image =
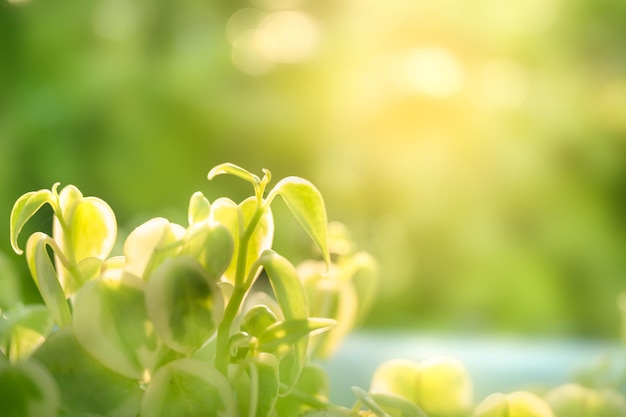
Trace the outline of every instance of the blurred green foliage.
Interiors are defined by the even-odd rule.
[[[236,180],[205,181],[207,168],[229,160],[258,173],[267,166],[277,178],[296,174],[314,182],[325,197],[330,219],[347,223],[360,243],[379,258],[384,282],[368,326],[397,326],[467,332],[496,331],[615,338],[619,316],[615,301],[626,274],[626,57],[626,3],[608,0],[497,1],[355,0],[148,1],[142,0],[0,0],[0,220],[1,251],[9,254],[8,220],[12,202],[26,191],[49,187],[56,181],[75,184],[87,194],[104,198],[117,213],[122,233],[159,214],[184,224],[187,198],[198,189],[209,197],[228,194],[236,200],[249,192]],[[277,226],[276,246],[289,257],[309,243],[295,223]],[[52,219],[43,213],[36,228]]]

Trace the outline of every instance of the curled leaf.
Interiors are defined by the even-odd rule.
[[[26,223],[44,204],[52,202],[52,191],[45,189],[37,191],[29,192],[23,195],[15,202],[10,215],[10,240],[12,248],[16,253],[21,255],[23,251],[18,245],[17,241],[19,234]],[[55,187],[59,185],[56,183]]]

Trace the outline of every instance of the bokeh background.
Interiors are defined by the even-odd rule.
[[[210,198],[226,194],[237,201],[251,192],[240,180],[223,178],[206,182],[209,168],[227,160],[257,172],[268,167],[276,178],[295,174],[313,181],[324,195],[330,218],[346,223],[360,246],[376,255],[382,267],[378,302],[365,325],[371,328],[404,328],[457,333],[510,333],[536,336],[617,339],[620,319],[615,299],[626,283],[626,2],[611,0],[256,0],[244,1],[168,0],[0,0],[0,220],[0,251],[25,275],[25,261],[10,252],[7,223],[13,202],[24,192],[49,187],[56,181],[75,184],[87,195],[102,197],[115,211],[123,234],[154,215],[185,223],[188,197],[198,189]],[[293,221],[283,220],[277,225],[276,248],[296,260],[310,250],[308,239]],[[33,230],[49,224],[50,214],[45,212],[29,225]],[[26,302],[36,301],[26,280],[22,289]]]

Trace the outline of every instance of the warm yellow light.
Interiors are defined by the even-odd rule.
[[[276,40],[276,49],[265,51],[270,59],[275,62],[294,62],[302,60],[311,54],[317,48],[319,41],[319,33],[317,25],[311,17],[305,13],[294,11],[279,11],[270,14],[264,18],[258,28],[271,34]]]
[[[528,95],[529,83],[525,70],[516,61],[505,59],[494,59],[486,64],[482,72],[482,93],[485,104],[501,107],[513,108],[522,104]]]
[[[405,51],[399,55],[395,63],[394,74],[394,80],[401,90],[411,93],[422,94],[438,98],[443,98],[451,96],[459,92],[463,85],[465,77],[464,70],[456,57],[449,50],[439,47],[422,47]]]
[[[263,16],[262,12],[252,9],[242,9],[232,15],[227,28],[227,35],[233,44],[232,58],[234,63],[240,70],[253,74],[261,74],[266,72],[278,63],[287,63],[300,61],[310,56],[316,49],[320,40],[319,30],[315,21],[308,15],[302,12],[292,11],[278,11]]]

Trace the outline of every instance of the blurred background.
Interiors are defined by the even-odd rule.
[[[108,202],[116,213],[122,235],[151,217],[164,216],[185,225],[188,197],[200,189],[211,199],[225,194],[237,201],[252,192],[241,180],[224,178],[206,182],[208,169],[227,160],[260,174],[261,167],[270,169],[275,179],[294,174],[312,180],[324,195],[330,219],[346,223],[360,247],[373,253],[381,263],[379,298],[366,325],[370,328],[405,328],[466,334],[495,333],[607,339],[618,338],[619,316],[615,298],[626,286],[626,2],[611,0],[438,0],[255,0],[245,1],[165,0],[0,0],[0,220],[0,252],[26,277],[25,260],[11,254],[8,235],[9,214],[14,201],[24,192],[69,183]],[[309,239],[289,218],[277,224],[276,249],[296,261],[310,252]],[[36,231],[51,221],[46,211],[28,226]],[[37,301],[26,278],[21,288],[27,302]],[[277,202],[275,209],[279,216],[286,209]]]

